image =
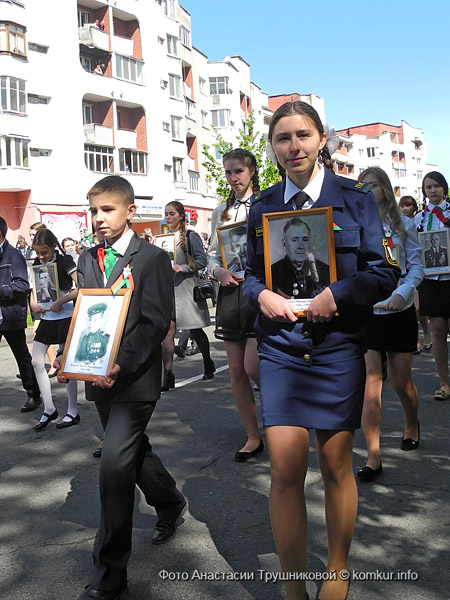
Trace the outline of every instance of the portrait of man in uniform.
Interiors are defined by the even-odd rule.
[[[105,302],[100,302],[88,307],[87,314],[89,321],[88,326],[88,330],[83,332],[80,338],[75,356],[75,362],[80,363],[95,363],[101,359],[106,355],[109,341],[110,335],[102,329],[104,316],[107,306]]]
[[[247,263],[247,231],[245,226],[240,226],[230,229],[229,235],[230,249],[233,256],[231,260],[227,264],[227,269],[232,272],[237,273],[244,273]]]
[[[431,247],[425,251],[425,268],[432,268],[448,266],[448,259],[447,248],[440,246],[440,237],[439,233],[435,232],[430,235],[429,240]]]
[[[57,279],[56,263],[46,264],[36,265],[31,267],[32,277],[32,283],[36,302],[48,310],[54,301],[55,302],[59,294]]]
[[[306,298],[312,298],[321,292],[330,282],[329,266],[316,257],[310,248],[311,230],[308,224],[299,217],[293,217],[286,222],[283,228],[282,243],[285,253],[284,258],[272,264],[272,289],[283,297],[295,299]]]

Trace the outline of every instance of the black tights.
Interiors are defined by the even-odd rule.
[[[196,329],[190,329],[190,337],[195,340],[196,343],[199,348],[203,358],[204,368],[206,373],[208,371],[208,367],[210,367],[212,362],[210,354],[210,346],[208,338],[205,332],[200,328]]]

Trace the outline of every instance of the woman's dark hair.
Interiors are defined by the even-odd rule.
[[[251,172],[253,169],[253,174],[251,178],[252,188],[253,193],[256,194],[260,191],[259,179],[256,159],[250,151],[240,148],[236,148],[224,154],[222,158],[223,165],[227,160],[237,160],[244,164]],[[224,222],[230,220],[229,210],[235,201],[234,191],[231,190],[226,202],[226,207],[221,216],[221,220]]]
[[[415,214],[418,210],[418,206],[416,201],[415,198],[409,195],[405,195],[400,198],[399,203],[399,207],[403,206],[401,205],[410,206],[410,204],[413,208],[413,214]],[[409,203],[407,204],[405,203],[406,199]]]
[[[274,129],[279,120],[284,117],[296,114],[302,116],[313,124],[321,136],[325,133],[322,122],[316,110],[310,105],[301,101],[297,101],[293,102],[288,102],[279,107],[275,112],[273,116],[269,127],[268,140],[272,146],[272,138]],[[326,143],[323,148],[319,151],[319,158],[324,166],[333,172],[333,163]],[[285,172],[281,165],[277,165],[283,177]]]
[[[447,182],[445,178],[441,173],[436,171],[432,171],[432,172],[427,173],[423,179],[422,184],[422,191],[424,198],[426,198],[425,187],[425,181],[428,177],[431,178],[437,182],[444,190],[444,196],[446,197],[448,194],[448,186]]]
[[[50,229],[45,228],[38,231],[36,233],[33,240],[33,247],[36,246],[45,245],[51,247],[57,246],[64,256],[65,252],[61,246],[57,238]]]

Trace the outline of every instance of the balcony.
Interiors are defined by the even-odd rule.
[[[117,147],[121,148],[132,149],[137,149],[137,132],[134,130],[117,129],[116,134],[116,143]]]
[[[114,35],[113,38],[114,47],[114,51],[118,54],[124,55],[129,57],[133,57],[134,43],[132,39]]]
[[[97,124],[92,123],[84,125],[85,144],[88,144],[113,147],[113,131],[111,127],[104,126]]]
[[[109,34],[94,27],[89,25],[79,28],[79,42],[84,45],[89,47],[93,47],[109,52]]]
[[[196,117],[196,113],[195,102],[187,98],[185,98],[185,103],[186,111],[185,113],[187,118],[188,118],[195,121]]]

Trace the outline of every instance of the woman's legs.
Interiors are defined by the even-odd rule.
[[[170,327],[168,332],[162,343],[162,356],[164,368],[165,371],[172,371],[174,350],[175,346],[174,342],[175,330],[175,322],[171,321]]]
[[[54,413],[55,409],[51,392],[51,385],[45,366],[45,357],[48,347],[47,345],[35,341],[33,342],[32,357],[32,363],[40,390],[44,405],[44,412],[50,415]],[[46,421],[46,417],[41,417],[41,422]]]
[[[259,387],[259,359],[257,346],[257,342],[256,338],[247,338],[245,348],[244,367],[247,374]]]
[[[269,505],[272,528],[281,566],[282,572],[305,572],[306,566],[306,548],[307,528],[306,509],[304,493],[304,483],[308,465],[309,455],[309,433],[307,429],[301,427],[274,426],[266,428],[266,435],[270,452],[271,470],[271,485],[269,499]],[[305,581],[286,581],[286,600],[304,600],[306,596]]]
[[[367,466],[375,470],[379,468],[381,462],[380,455],[380,437],[381,415],[382,368],[381,354],[374,350],[368,350],[365,356],[366,368],[366,379],[362,417],[362,425],[368,451]]]
[[[325,488],[325,508],[328,543],[328,552],[327,573],[336,572],[337,579],[323,582],[320,594],[320,600],[345,600],[349,584],[347,580],[340,580],[339,571],[347,569],[347,563],[357,512],[357,488],[352,469],[352,454],[354,435],[352,431],[337,431],[316,430],[317,456]]]
[[[208,338],[206,334],[203,329],[199,328],[197,329],[190,329],[190,335],[192,339],[194,339],[198,346],[203,357],[204,369],[205,374],[211,374],[215,372],[215,367],[210,355],[210,346]]]
[[[238,342],[224,341],[228,361],[232,393],[239,413],[240,418],[247,435],[247,443],[241,448],[240,452],[250,452],[256,449],[259,445],[261,440],[256,415],[256,411],[255,400],[251,384],[244,365],[246,361],[247,347],[248,341],[244,340]]]
[[[418,441],[418,421],[417,417],[418,407],[418,395],[416,387],[411,378],[412,353],[396,353],[388,352],[388,356],[389,372],[391,383],[401,402],[405,413],[405,429],[404,438],[411,438]]]
[[[449,331],[449,320],[441,317],[430,317],[430,321],[432,333],[433,347],[433,352],[437,370],[440,381],[440,388],[445,390],[448,393],[450,389],[449,382],[448,354],[447,341],[447,335]]]

